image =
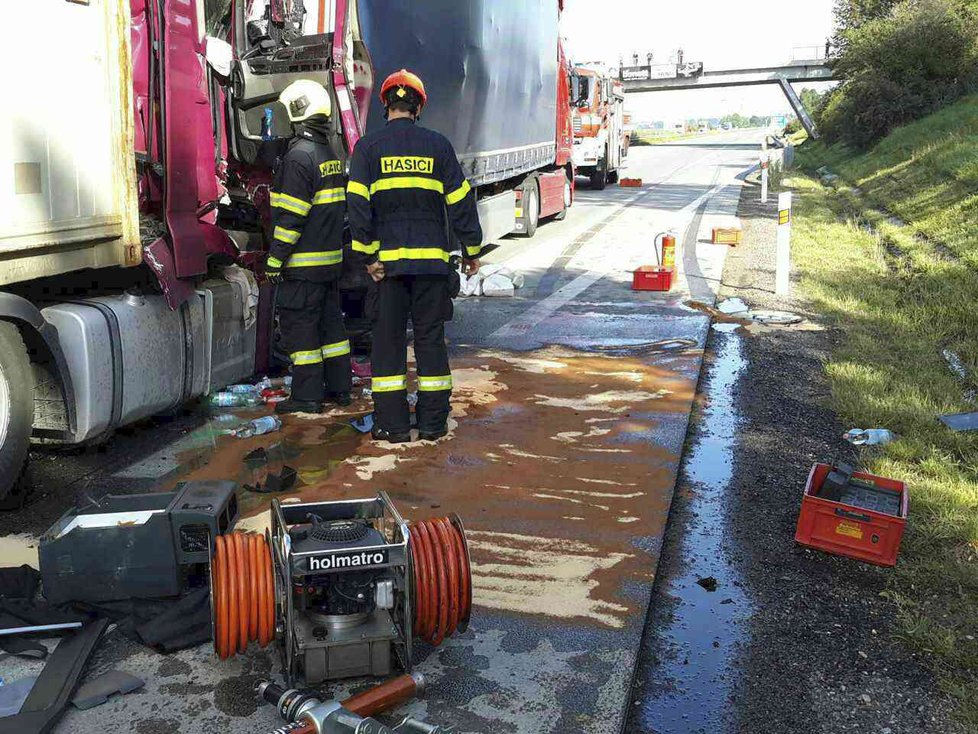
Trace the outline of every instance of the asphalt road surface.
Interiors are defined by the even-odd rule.
[[[734,224],[741,177],[756,161],[761,132],[719,134],[673,145],[632,148],[626,175],[643,179],[643,187],[589,191],[584,180],[566,220],[543,223],[533,239],[508,238],[486,259],[525,275],[525,285],[513,297],[460,299],[449,331],[456,384],[451,434],[443,440],[394,447],[374,444],[348,427],[349,419],[370,411],[368,400],[323,416],[291,416],[279,433],[240,441],[221,434],[222,425],[202,407],[132,427],[85,451],[36,453],[32,467],[37,498],[26,510],[0,516],[0,557],[5,566],[34,561],[36,537],[75,501],[96,501],[105,494],[165,490],[190,479],[254,480],[242,457],[261,445],[272,462],[298,468],[300,485],[282,501],[309,501],[370,496],[384,489],[409,520],[457,512],[466,522],[472,556],[475,607],[470,627],[437,648],[420,646],[416,667],[429,679],[428,696],[399,710],[467,732],[583,732],[615,734],[623,729],[655,572],[710,320],[689,301],[714,302],[726,248],[707,244],[710,227]],[[253,648],[243,655],[219,663],[208,646],[164,657],[111,633],[102,643],[88,675],[118,668],[146,679],[145,689],[87,711],[69,711],[59,730],[75,732],[259,732],[279,726],[275,710],[254,701],[253,681],[279,674],[278,650]],[[680,273],[671,293],[634,292],[629,288],[634,267],[655,263],[653,237],[668,228],[678,232]],[[267,496],[241,493],[242,528],[261,529],[267,525]],[[9,658],[2,663],[6,681],[38,672],[40,664]],[[369,681],[340,681],[326,692],[335,698],[365,686]]]

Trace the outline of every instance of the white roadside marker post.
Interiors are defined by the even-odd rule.
[[[775,292],[777,296],[788,296],[790,288],[790,251],[792,208],[792,192],[779,193],[778,200],[778,218],[776,264],[776,277]]]
[[[761,179],[761,203],[768,204],[769,178],[769,164],[770,158],[767,147],[766,137],[762,144],[762,151],[760,157]]]

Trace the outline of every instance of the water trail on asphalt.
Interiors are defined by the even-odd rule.
[[[746,363],[742,353],[741,337],[735,334],[716,335],[716,359],[710,369],[711,376],[706,392],[706,406],[700,422],[700,436],[686,459],[684,472],[692,493],[687,505],[688,519],[680,529],[683,534],[678,556],[684,561],[680,572],[669,580],[662,597],[675,600],[675,608],[665,626],[657,629],[650,649],[663,651],[660,659],[651,665],[650,674],[654,679],[649,699],[638,702],[641,731],[668,734],[720,733],[728,730],[732,711],[731,696],[737,646],[745,639],[744,623],[751,614],[751,604],[724,541],[726,497],[733,470],[733,457],[740,420],[734,396],[735,385]],[[716,578],[716,591],[708,591],[696,581]]]

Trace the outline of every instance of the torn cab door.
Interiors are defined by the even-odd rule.
[[[280,150],[283,142],[292,136],[292,129],[285,109],[278,101],[279,94],[291,83],[300,79],[310,79],[321,83],[330,93],[335,111],[339,108],[332,79],[333,35],[328,16],[321,21],[316,14],[325,3],[309,0],[233,0],[232,35],[233,58],[229,99],[230,134],[229,139],[232,156],[245,165],[269,165],[274,162],[274,154],[269,161],[268,149]],[[333,132],[342,136],[341,116],[333,114],[330,121]],[[305,5],[315,5],[313,14],[308,13]]]

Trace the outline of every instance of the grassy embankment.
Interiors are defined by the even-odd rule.
[[[832,383],[834,407],[848,426],[890,428],[900,439],[880,449],[866,449],[862,459],[869,471],[906,480],[911,492],[911,514],[898,567],[890,573],[887,594],[897,605],[897,636],[931,662],[943,687],[957,699],[960,717],[974,732],[978,727],[978,432],[954,433],[937,421],[940,414],[978,410],[964,395],[969,387],[978,385],[978,97],[971,97],[929,118],[895,131],[865,155],[809,142],[799,152],[799,164],[808,171],[827,163],[846,183],[835,190],[823,188],[811,177],[796,174],[787,180],[797,193],[793,250],[804,293],[828,319],[841,327],[842,338],[825,369]],[[970,370],[969,386],[953,376],[941,352],[952,349]]]

